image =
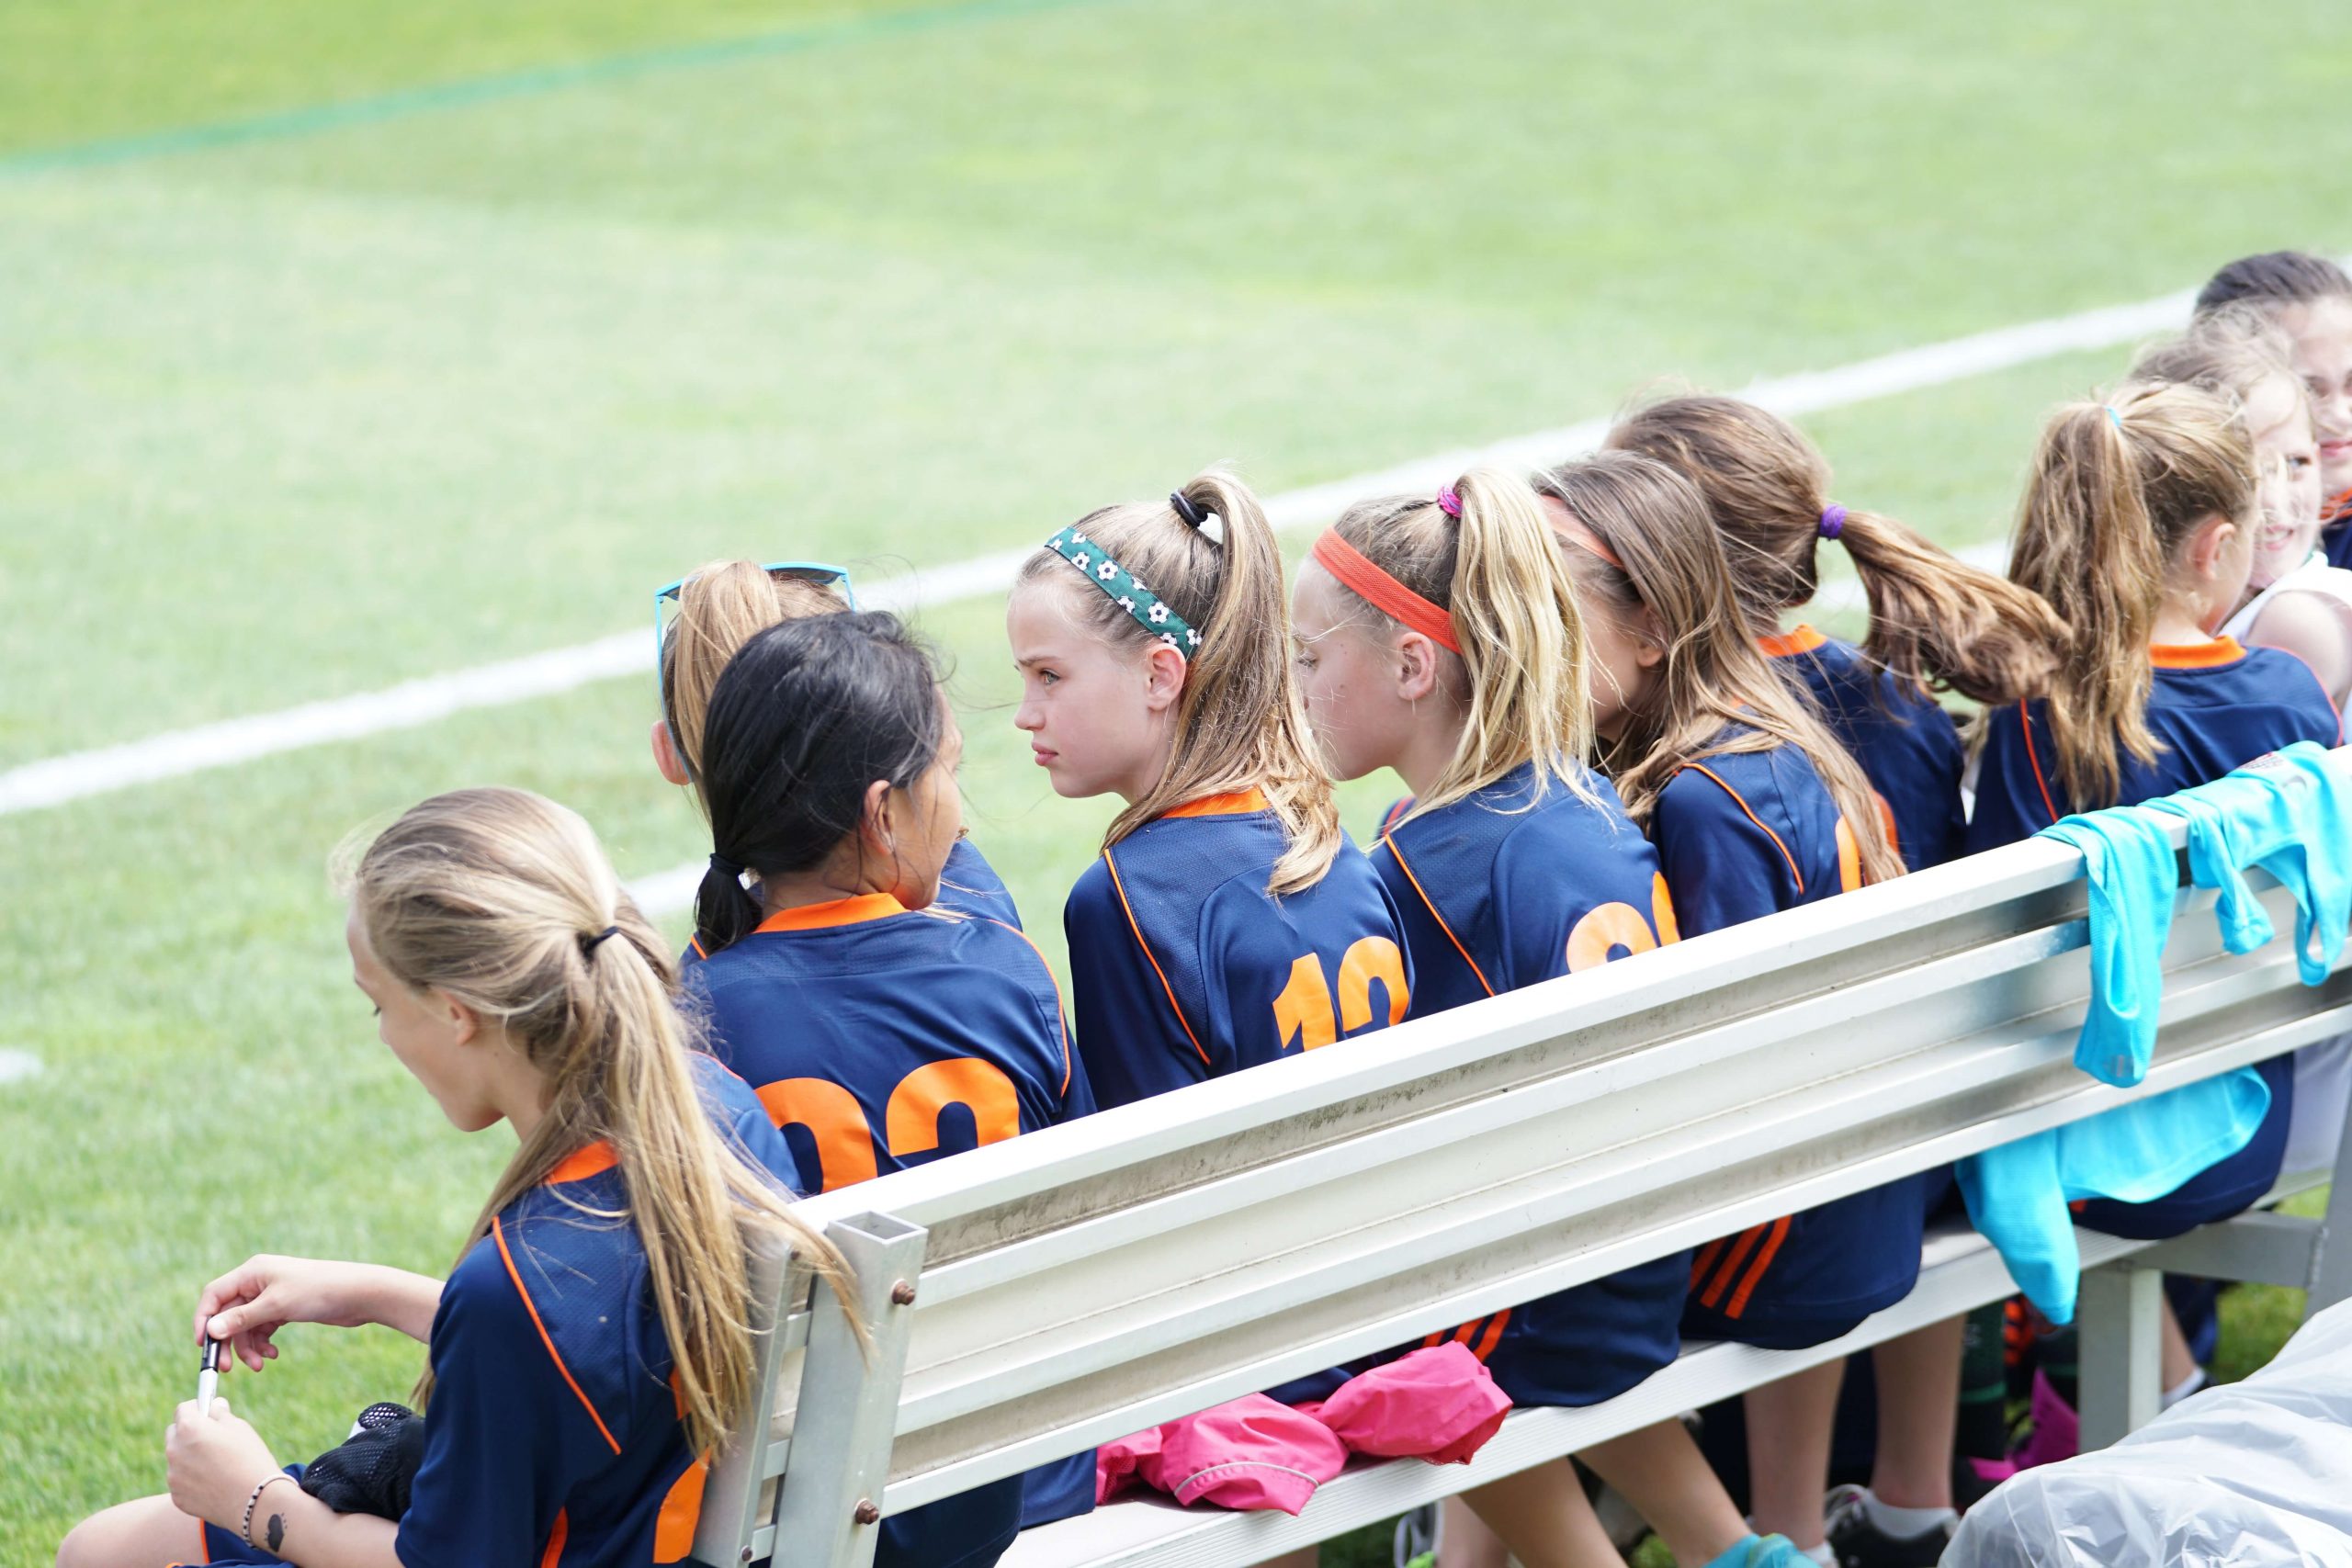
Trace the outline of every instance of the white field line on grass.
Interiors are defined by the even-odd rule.
[[[640,628],[575,646],[401,682],[391,687],[150,736],[144,739],[40,760],[0,773],[0,815],[27,811],[302,749],[421,726],[465,711],[558,694],[602,679],[645,674],[650,664],[650,636]],[[2193,298],[2185,293],[2030,322],[1891,354],[1840,367],[1758,381],[1742,394],[1785,414],[1799,415],[1950,383],[2075,352],[2109,347],[2177,325]],[[1556,462],[1593,446],[1609,424],[1598,419],[1445,453],[1272,496],[1267,508],[1277,527],[1295,528],[1324,522],[1363,495],[1430,490],[1480,463],[1532,467]],[[861,602],[883,608],[912,610],[1001,592],[1027,551],[1020,548],[917,570],[861,588]]]

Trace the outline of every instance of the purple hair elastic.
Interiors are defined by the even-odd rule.
[[[1848,511],[1843,505],[1833,502],[1826,506],[1821,513],[1818,524],[1818,534],[1823,539],[1835,540],[1839,536],[1848,515]]]
[[[1436,502],[1443,513],[1451,518],[1457,521],[1462,517],[1462,507],[1460,498],[1453,487],[1447,486],[1440,491],[1436,498]]]

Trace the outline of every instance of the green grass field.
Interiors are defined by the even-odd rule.
[[[1421,6],[1382,0],[672,1],[226,0],[202,6],[15,0],[0,21],[0,768],[588,639],[642,621],[650,588],[712,555],[839,558],[877,574],[1035,540],[1099,501],[1160,492],[1206,461],[1230,459],[1270,492],[1600,412],[1656,376],[1727,385],[2178,288],[2246,250],[2352,245],[2331,171],[2352,125],[2312,108],[2352,55],[2317,0],[2214,14],[2114,3],[2056,13],[2021,0],[1904,11],[1794,0],[1684,16],[1627,2]],[[187,1308],[203,1279],[263,1247],[442,1267],[506,1146],[457,1137],[381,1049],[348,978],[323,860],[344,834],[437,789],[495,781],[539,789],[584,811],[630,876],[692,858],[699,824],[646,761],[647,682],[614,679],[566,694],[0,819],[0,1049],[35,1053],[46,1071],[0,1088],[0,1563],[40,1563],[81,1513],[161,1483],[160,1430],[188,1385]],[[1844,496],[1965,543],[2000,535],[2040,409],[2112,373],[2121,353],[2067,356],[1815,417]],[[972,601],[922,616],[956,668],[973,827],[1057,956],[1057,908],[1107,814],[1052,798],[1011,728],[999,604]],[[408,1386],[417,1351],[388,1333],[291,1332],[271,1373],[232,1393],[288,1460],[327,1446],[360,1404]],[[2232,1366],[2256,1364],[2293,1319],[2275,1292],[2233,1318]],[[1350,793],[1360,829],[1382,790]]]

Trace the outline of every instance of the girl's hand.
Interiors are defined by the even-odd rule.
[[[245,1504],[256,1483],[281,1470],[252,1426],[231,1414],[228,1401],[216,1399],[209,1412],[202,1411],[193,1400],[181,1404],[166,1437],[167,1483],[174,1505],[181,1513],[206,1520],[235,1534],[242,1527]]]
[[[381,1322],[424,1340],[440,1292],[438,1282],[399,1270],[361,1264],[260,1255],[211,1282],[200,1295],[193,1323],[199,1342],[206,1337],[229,1340],[237,1357],[254,1371],[278,1354],[272,1338],[278,1328],[292,1322],[349,1327]]]

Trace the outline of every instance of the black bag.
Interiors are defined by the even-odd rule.
[[[398,1521],[406,1511],[413,1484],[424,1456],[424,1423],[413,1411],[394,1403],[377,1403],[361,1412],[347,1440],[311,1461],[300,1478],[300,1487],[338,1513],[371,1515]]]

